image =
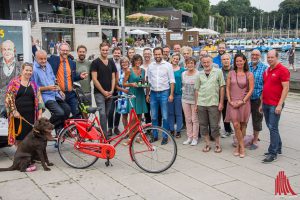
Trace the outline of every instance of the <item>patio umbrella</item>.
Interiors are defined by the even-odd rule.
[[[204,28],[191,28],[193,29],[189,29],[185,31],[196,31],[200,34],[198,35],[218,35],[219,33],[213,30]]]
[[[128,15],[127,18],[129,19],[133,19],[137,20],[141,17],[143,17],[145,21],[148,21],[152,18],[162,19],[162,18],[157,16],[141,13],[134,13],[136,14]]]
[[[142,35],[148,35],[149,33],[145,31],[137,29],[135,30],[130,31],[127,33],[131,34]]]

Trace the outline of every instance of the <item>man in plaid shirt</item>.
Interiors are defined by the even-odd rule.
[[[260,57],[261,59],[261,54],[259,50],[253,50],[251,53],[251,62],[249,62],[249,68],[251,72],[252,72],[254,76],[255,84],[253,93],[251,97],[251,112],[252,118],[253,132],[254,138],[252,144],[249,148],[251,150],[257,149],[258,145],[258,140],[259,132],[262,130],[262,126],[263,114],[259,112],[259,107],[261,104],[261,96],[263,88],[263,74],[267,67],[264,63],[261,62]]]

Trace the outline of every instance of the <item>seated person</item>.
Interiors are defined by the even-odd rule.
[[[56,137],[63,125],[65,120],[68,119],[71,110],[69,106],[64,100],[64,93],[60,89],[58,85],[56,85],[56,79],[53,72],[51,65],[47,61],[47,53],[43,50],[38,50],[36,53],[36,60],[34,61],[33,78],[37,85],[39,86],[45,106],[51,113],[50,122],[55,126]]]
[[[88,76],[88,72],[86,71],[81,72],[80,74],[76,72],[76,63],[71,59],[70,58],[70,47],[68,43],[61,43],[59,47],[59,56],[52,55],[48,60],[48,61],[52,68],[54,76],[56,77],[58,85],[65,95],[65,101],[70,107],[73,118],[79,118],[81,117],[80,112],[78,108],[78,101],[76,97],[76,93],[73,90],[73,82],[80,81],[78,80],[86,79]]]

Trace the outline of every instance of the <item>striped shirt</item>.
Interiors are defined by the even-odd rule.
[[[249,61],[249,66],[250,72],[252,72],[254,76],[254,80],[255,84],[254,86],[254,90],[251,97],[251,100],[255,100],[259,99],[262,93],[263,87],[263,74],[267,67],[265,64],[260,61],[259,62],[254,70],[254,68],[251,61],[250,63]]]

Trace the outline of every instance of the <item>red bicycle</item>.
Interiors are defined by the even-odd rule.
[[[109,139],[106,138],[101,128],[99,120],[95,113],[100,109],[98,108],[88,108],[87,111],[95,116],[92,120],[88,119],[70,119],[65,122],[65,126],[58,138],[58,147],[59,155],[66,164],[72,167],[81,169],[86,168],[94,164],[99,158],[106,159],[105,165],[110,166],[110,159],[114,158],[116,152],[116,148],[122,140],[129,136],[129,153],[132,161],[136,163],[138,167],[149,173],[160,173],[170,168],[175,161],[177,154],[177,145],[172,135],[168,131],[161,127],[153,126],[149,124],[142,125],[132,105],[131,99],[136,97],[133,95],[123,95],[112,98],[127,99],[131,106],[129,122],[123,131],[118,135]],[[163,145],[160,141],[164,138],[168,138],[168,143]]]

